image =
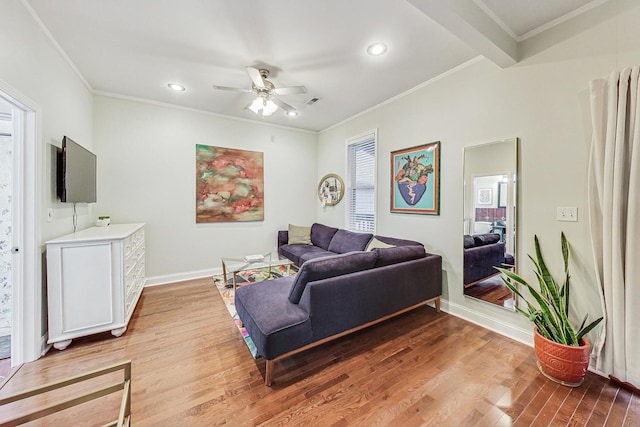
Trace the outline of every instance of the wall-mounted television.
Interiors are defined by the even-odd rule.
[[[57,194],[62,202],[77,203],[92,203],[96,202],[96,182],[97,160],[96,155],[75,142],[71,138],[64,136],[61,149],[57,151]]]

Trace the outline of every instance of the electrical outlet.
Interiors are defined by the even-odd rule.
[[[557,220],[559,221],[578,222],[577,211],[577,207],[557,207]]]

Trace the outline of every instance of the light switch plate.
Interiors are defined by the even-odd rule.
[[[577,211],[577,207],[557,207],[557,220],[562,221],[577,222],[578,220]]]

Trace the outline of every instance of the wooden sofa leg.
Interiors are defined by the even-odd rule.
[[[437,313],[440,313],[441,309],[440,308],[440,297],[437,297],[435,300],[435,308]]]
[[[272,381],[273,369],[275,361],[273,360],[266,360],[265,375],[265,385],[270,387],[272,385]]]

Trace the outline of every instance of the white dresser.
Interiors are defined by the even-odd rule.
[[[46,242],[47,268],[47,285],[49,341],[56,349],[63,350],[71,343],[71,339],[109,330],[116,338],[124,333],[145,284],[145,243],[144,224],[113,224],[106,227],[94,227],[54,239]]]

